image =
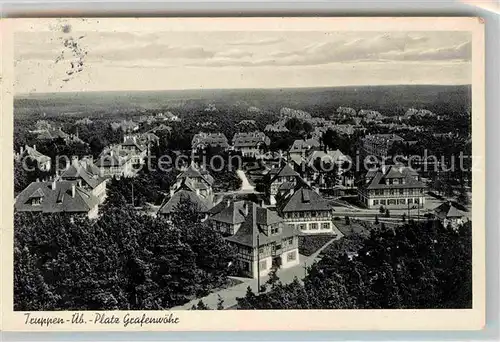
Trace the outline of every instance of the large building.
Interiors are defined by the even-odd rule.
[[[280,199],[280,212],[286,223],[295,227],[300,232],[305,234],[334,233],[333,220],[333,208],[331,204],[320,195],[305,184],[292,191],[282,199]]]
[[[225,205],[219,205],[209,221],[226,236],[226,240],[236,247],[238,264],[244,274],[254,278],[267,275],[274,265],[284,269],[299,264],[298,235],[294,227],[285,224],[283,218],[279,217],[276,212],[261,207],[251,201],[238,201],[233,203],[229,202]]]
[[[54,213],[66,213],[72,215],[79,215],[86,216],[91,219],[98,218],[98,207],[100,200],[91,192],[78,185],[78,181],[52,180],[53,181],[33,182],[16,197],[14,207],[16,211],[23,212]]]
[[[200,214],[208,215],[209,210],[214,206],[214,195],[212,187],[214,180],[212,176],[205,169],[198,167],[194,164],[192,164],[178,175],[176,181],[172,186],[170,190],[170,195],[168,199],[160,208],[158,214],[169,218],[176,211],[179,204],[184,200],[188,200],[196,206],[197,210]]]
[[[248,157],[256,157],[263,153],[266,147],[270,144],[270,140],[263,132],[255,131],[256,132],[240,133],[235,133],[235,134],[232,140],[234,150],[242,153],[243,156]]]
[[[387,157],[392,146],[396,142],[402,142],[405,140],[403,138],[395,134],[375,134],[365,136],[362,140],[362,153],[363,157],[372,156],[381,159]]]
[[[205,149],[209,147],[215,148],[219,148],[225,150],[229,148],[228,138],[222,133],[207,133],[201,132],[193,136],[192,140],[191,145],[193,151],[199,151]]]
[[[399,165],[384,165],[376,170],[371,170],[364,175],[358,187],[358,200],[370,209],[376,209],[381,207],[388,208],[415,208],[422,207],[425,203],[425,195],[426,185],[422,182],[418,173],[411,168]]]

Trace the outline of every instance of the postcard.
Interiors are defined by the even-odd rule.
[[[266,18],[54,18],[8,19],[1,22],[2,108],[1,145],[6,161],[1,165],[2,327],[5,331],[166,331],[371,330],[480,330],[485,325],[485,156],[484,21],[480,18],[334,18]]]

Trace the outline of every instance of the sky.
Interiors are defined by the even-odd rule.
[[[268,88],[408,84],[471,84],[471,34],[464,31],[400,31],[394,32],[366,31],[254,31],[192,31],[130,30],[93,30],[61,24],[50,29],[16,32],[14,36],[15,92],[19,94],[40,92],[155,90],[215,88]],[[75,42],[74,48],[64,45],[64,41]],[[81,61],[81,71],[75,72]]]

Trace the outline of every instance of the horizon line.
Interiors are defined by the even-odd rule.
[[[107,90],[69,91],[47,92],[17,93],[12,94],[14,97],[25,96],[48,95],[49,94],[70,94],[93,93],[107,93],[130,92],[167,92],[196,91],[205,91],[238,90],[276,90],[285,89],[289,90],[300,89],[318,89],[341,88],[370,87],[396,87],[407,86],[411,87],[426,86],[442,87],[447,86],[451,87],[458,86],[472,86],[472,83],[450,84],[418,83],[420,84],[382,84],[374,85],[376,84],[352,85],[324,86],[302,87],[266,87],[256,88],[258,87],[250,88],[194,88],[172,89],[162,89],[132,90],[134,89],[126,90]]]

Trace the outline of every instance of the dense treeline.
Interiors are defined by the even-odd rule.
[[[245,297],[238,299],[239,309],[381,309],[472,308],[472,256],[471,227],[470,222],[456,230],[443,226],[435,220],[423,223],[412,222],[393,229],[382,228],[374,231],[360,245],[358,234],[352,244],[340,242],[332,247],[320,261],[308,269],[308,274],[302,283],[298,280],[286,285],[282,284],[277,277],[271,276],[267,286],[267,292],[257,295],[249,288]],[[357,254],[352,253],[352,246],[358,247]],[[349,242],[349,237],[342,239]]]
[[[185,303],[195,297],[207,295],[210,290],[225,286],[234,252],[220,234],[207,225],[199,222],[198,216],[190,202],[181,202],[178,215],[169,223],[162,219],[139,214],[129,206],[119,207],[105,205],[99,219],[94,222],[81,218],[70,220],[69,216],[57,214],[39,215],[31,213],[15,213],[14,278],[14,309],[25,311],[48,310],[161,310]]]

